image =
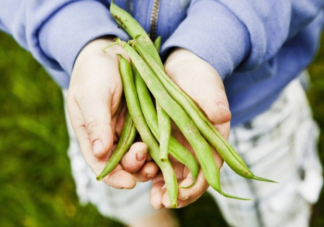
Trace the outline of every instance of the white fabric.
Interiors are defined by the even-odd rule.
[[[311,116],[310,110],[303,90],[298,80],[294,80],[286,89],[270,109],[250,122],[232,129],[230,137],[230,142],[242,156],[250,168],[256,175],[278,181],[277,184],[247,180],[238,176],[225,164],[221,171],[222,188],[226,193],[247,198],[255,199],[249,202],[223,198],[215,191],[208,189],[218,203],[226,220],[231,226],[252,227],[304,227],[308,226],[311,205],[317,201],[323,182],[321,174],[322,168],[316,153],[316,141],[319,131]],[[89,202],[97,206],[99,211],[105,216],[116,219],[125,223],[130,223],[150,215],[157,211],[150,206],[149,195],[150,183],[139,183],[133,190],[117,190],[95,180],[95,176],[86,164],[83,158],[75,135],[67,118],[70,137],[70,145],[68,153],[71,160],[72,172],[76,183],[77,193],[82,204]],[[63,91],[65,98],[67,91]]]
[[[221,184],[224,191],[230,194],[253,199],[249,202],[223,198],[213,191],[209,190],[216,200],[225,218],[230,226],[245,227],[307,227],[309,221],[311,205],[317,201],[323,184],[322,173],[322,168],[317,155],[317,141],[319,130],[312,118],[310,109],[307,102],[304,90],[297,79],[289,85],[270,109],[250,122],[232,129],[229,141],[241,155],[255,175],[276,180],[280,184],[274,184],[241,178],[236,174],[225,164],[221,171]]]

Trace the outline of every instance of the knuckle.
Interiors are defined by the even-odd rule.
[[[138,164],[137,166],[136,164],[133,160],[129,160],[129,156],[124,156],[124,158],[122,160],[121,164],[123,168],[124,169],[129,172],[132,173],[136,173],[138,168]]]
[[[227,122],[231,120],[232,116],[231,112],[229,111],[222,111],[222,115],[224,122]]]
[[[109,128],[109,124],[105,123],[100,123],[99,121],[95,120],[89,120],[91,121],[86,121],[84,125],[85,128],[87,133],[89,136],[91,143],[95,141],[95,140],[100,138],[104,135],[106,135],[107,131]]]
[[[87,131],[90,135],[94,134],[96,130],[100,125],[98,121],[94,120],[88,120],[90,121],[86,122],[85,127]]]

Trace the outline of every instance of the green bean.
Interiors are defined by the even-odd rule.
[[[136,134],[136,129],[132,120],[128,113],[127,113],[122,131],[121,136],[116,147],[116,148],[113,153],[102,172],[95,178],[99,181],[111,172],[116,166],[120,161],[123,156],[128,150],[132,144],[135,138]]]
[[[157,114],[152,101],[148,90],[145,83],[141,77],[139,73],[136,68],[132,64],[133,73],[134,75],[136,88],[140,104],[146,121],[153,134],[158,141],[159,139],[159,135]],[[178,142],[175,138],[171,136],[169,143],[169,151],[172,156],[177,160],[183,164],[188,167],[193,178],[193,183],[187,186],[183,186],[182,188],[188,188],[194,184],[197,178],[199,171],[199,167],[193,155]]]
[[[219,171],[214,159],[212,153],[210,146],[202,136],[196,126],[191,119],[178,103],[174,101],[171,97],[167,92],[159,80],[150,68],[130,45],[124,42],[117,40],[120,44],[125,50],[128,54],[149,89],[155,98],[171,118],[172,118],[194,150],[199,161],[201,165],[202,170],[207,181],[211,186],[214,189],[226,197],[247,200],[245,199],[229,195],[223,192],[221,188],[219,177]]]
[[[160,144],[160,158],[162,161],[168,159],[168,148],[170,139],[171,131],[171,120],[170,118],[160,105],[156,101],[156,105],[158,120],[158,126],[160,134],[159,140]],[[154,45],[157,51],[161,50],[160,49],[161,42],[161,38],[160,36],[154,41]]]
[[[161,68],[163,68],[163,64],[160,58],[159,54],[147,33],[146,32],[136,20],[127,12],[116,5],[112,1],[110,5],[110,12],[118,24],[134,39],[136,38],[137,43],[140,43],[145,49],[153,58]]]
[[[160,143],[160,158],[163,162],[164,161],[168,159],[168,147],[170,138],[171,130],[171,120],[170,118],[159,104],[156,101],[156,106],[158,118],[158,126],[160,133],[160,139],[159,137]]]
[[[148,52],[150,52],[159,64],[162,69],[163,65],[155,46],[152,44],[151,39],[147,36],[142,36],[139,34],[146,34],[146,31],[138,24],[136,20],[131,17],[127,12],[123,10],[113,3],[111,3],[110,7],[110,11],[113,16],[119,25],[124,29],[133,37],[138,37],[137,42],[143,42],[143,46],[145,46]],[[192,175],[195,183],[199,171],[198,166],[193,156],[188,153],[185,148],[182,147],[174,138],[170,138],[170,140],[175,142],[171,142],[171,148],[170,152],[172,156],[182,163],[186,165],[189,169]],[[162,40],[158,37],[156,44],[161,45],[157,44]],[[126,20],[122,19],[126,17]],[[146,44],[151,44],[147,46]]]
[[[149,54],[145,53],[142,47],[134,42],[134,46],[139,53],[143,58],[150,66],[168,92],[172,97],[175,100],[181,105],[190,116],[198,127],[200,131],[212,146],[216,149],[219,154],[228,165],[238,174],[243,177],[258,180],[276,183],[276,182],[271,180],[255,176],[249,169],[246,165],[243,160],[227,141],[223,139],[219,133],[208,120],[205,115],[201,112],[191,99],[178,87],[172,81],[159,66]]]
[[[177,87],[169,77],[165,74],[164,69],[162,74],[163,79],[157,72],[155,72],[158,76],[158,77],[166,88],[173,89],[181,95],[186,99],[187,103],[185,104],[179,101],[173,96],[171,91],[168,90],[172,97],[178,101],[178,103],[183,104],[183,108],[187,107],[197,112],[198,115],[202,118],[209,129],[206,133],[199,127],[203,134],[224,160],[234,171],[243,177],[263,181],[271,182],[276,183],[276,182],[268,179],[255,176],[249,169],[241,157],[229,143],[225,140],[223,138],[206,117],[201,111],[195,104],[190,97],[185,94],[181,89]],[[157,52],[153,50],[150,43],[151,41],[146,33],[144,34],[142,33],[131,37],[136,38],[135,47],[143,59],[154,69],[159,66],[162,70],[163,69],[163,65],[160,60]],[[136,27],[140,32],[140,26],[135,20],[138,26],[132,26],[126,31],[131,33],[132,28]],[[149,62],[154,62],[155,66],[150,65]],[[119,17],[120,21],[123,21],[123,17]],[[146,57],[150,57],[150,61],[149,61]],[[171,85],[172,87],[167,86]],[[125,15],[127,19],[127,15]]]
[[[120,26],[124,29],[133,37],[137,37],[137,41],[142,43],[148,53],[152,54],[152,56],[162,69],[163,67],[162,61],[160,59],[156,46],[153,45],[148,35],[142,35],[147,33],[142,27],[138,25],[137,21],[133,18],[125,11],[120,8],[112,2],[110,6],[110,11],[112,15]],[[159,127],[161,131],[160,136],[161,136],[160,141],[160,149],[161,153],[160,158],[163,160],[167,159],[167,149],[169,141],[169,137],[171,129],[171,122],[169,118],[162,108],[157,105],[158,113],[158,117],[160,126]],[[126,16],[126,20],[122,19]],[[160,42],[160,39],[157,41]],[[159,43],[156,44],[159,45]]]
[[[110,11],[112,15],[120,26],[124,29],[133,37],[138,37],[137,41],[143,41],[143,45],[146,49],[152,55],[163,69],[163,65],[161,61],[158,53],[155,46],[152,44],[151,39],[146,35],[145,37],[146,31],[140,26],[139,26],[135,19],[131,17],[128,13],[120,8],[112,2],[110,6]],[[161,153],[160,158],[163,160],[167,159],[167,151],[168,143],[171,127],[171,123],[168,117],[164,112],[164,111],[157,106],[158,110],[158,117],[160,124],[160,130],[163,129],[161,132],[160,149]],[[126,20],[122,19],[124,17],[128,18]],[[151,45],[144,45],[149,44]]]
[[[168,160],[162,162],[159,158],[159,147],[157,142],[151,132],[145,121],[145,119],[141,110],[134,83],[132,73],[131,67],[128,61],[120,55],[120,72],[123,84],[126,101],[128,107],[129,113],[134,123],[136,128],[140,135],[144,143],[146,143],[150,154],[161,170],[163,174],[167,190],[170,200],[172,207],[177,207],[177,200],[178,192],[177,179],[174,172],[173,168],[171,164]]]

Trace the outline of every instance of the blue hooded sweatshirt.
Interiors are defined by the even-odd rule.
[[[116,0],[115,3],[132,14],[135,19],[154,37],[162,36],[161,57],[165,58],[171,48],[180,47],[188,49],[209,63],[218,71],[224,82],[232,114],[232,126],[246,122],[269,108],[286,85],[308,66],[318,49],[320,37],[324,22],[324,0],[169,0]],[[82,48],[90,41],[101,36],[112,35],[126,40],[130,37],[121,29],[117,25],[109,12],[109,0],[0,0],[0,29],[12,35],[15,40],[24,48],[30,51],[37,60],[45,67],[56,82],[63,88],[68,88],[71,74],[76,57]]]

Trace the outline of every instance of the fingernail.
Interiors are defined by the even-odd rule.
[[[218,105],[217,106],[223,110],[228,111],[229,111],[229,110],[228,106],[221,102],[220,102],[216,104]]]
[[[93,144],[92,149],[93,147],[93,151],[95,155],[101,152],[103,148],[103,144],[102,144],[101,140],[96,140]]]
[[[146,157],[146,152],[144,151],[139,151],[138,153],[137,151],[136,157],[137,161],[143,161]]]
[[[184,200],[184,201],[189,199],[189,196],[185,196],[178,199],[183,200]]]

